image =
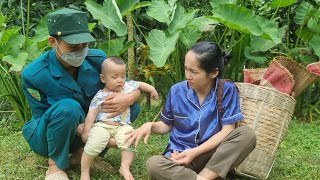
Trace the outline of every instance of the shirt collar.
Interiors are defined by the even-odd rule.
[[[187,97],[193,104],[199,108],[200,108],[197,94],[196,93],[194,90],[195,89],[190,88],[187,81],[185,81],[185,86],[187,93]],[[215,87],[211,89],[206,97],[203,102],[201,106],[203,106],[209,103],[213,100],[216,99],[216,92],[218,85],[221,80],[218,78],[216,78],[216,79]]]

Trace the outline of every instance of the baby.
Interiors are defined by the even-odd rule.
[[[150,93],[152,99],[158,99],[158,93],[154,87],[144,82],[126,81],[126,66],[122,59],[115,57],[108,57],[102,64],[100,78],[103,83],[105,83],[105,87],[96,94],[92,100],[84,124],[84,131],[82,135],[83,142],[86,142],[81,160],[81,180],[86,180],[90,179],[90,167],[95,157],[103,151],[111,137],[115,138],[118,148],[122,149],[121,158],[121,165],[119,171],[122,176],[127,180],[134,180],[133,176],[130,171],[130,167],[134,157],[134,149],[129,147],[125,141],[125,133],[134,129],[130,125],[130,107],[120,114],[112,118],[108,118],[109,113],[100,112],[101,105],[106,97],[113,93],[129,93],[137,89]]]

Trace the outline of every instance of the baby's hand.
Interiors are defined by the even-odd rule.
[[[83,133],[81,137],[82,140],[85,144],[87,142],[88,134],[84,133]]]
[[[155,88],[152,92],[151,90],[150,97],[151,95],[151,99],[156,100],[160,99],[159,98],[158,92],[157,92]]]

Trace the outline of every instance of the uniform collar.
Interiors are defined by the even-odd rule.
[[[52,75],[56,77],[61,77],[62,75],[61,71],[65,71],[62,65],[56,57],[55,50],[52,48],[49,53],[49,67]]]
[[[87,79],[85,76],[89,75],[91,72],[93,68],[88,62],[86,59],[79,68],[78,71],[78,79],[82,80],[82,81],[78,83],[77,81],[72,78],[70,74],[66,71],[62,65],[56,57],[54,48],[49,53],[49,66],[51,73],[54,77],[56,77],[60,78],[59,80],[59,84],[68,88],[76,91],[80,93],[81,93],[81,91],[80,86],[81,86],[86,83],[82,82],[83,81],[87,81]]]

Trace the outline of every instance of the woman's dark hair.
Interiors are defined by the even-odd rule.
[[[223,73],[224,66],[228,63],[231,58],[231,54],[223,52],[216,43],[212,42],[205,41],[201,41],[192,46],[189,50],[190,51],[194,52],[199,61],[200,68],[205,70],[208,74],[218,69],[219,71],[218,77],[222,77]]]

